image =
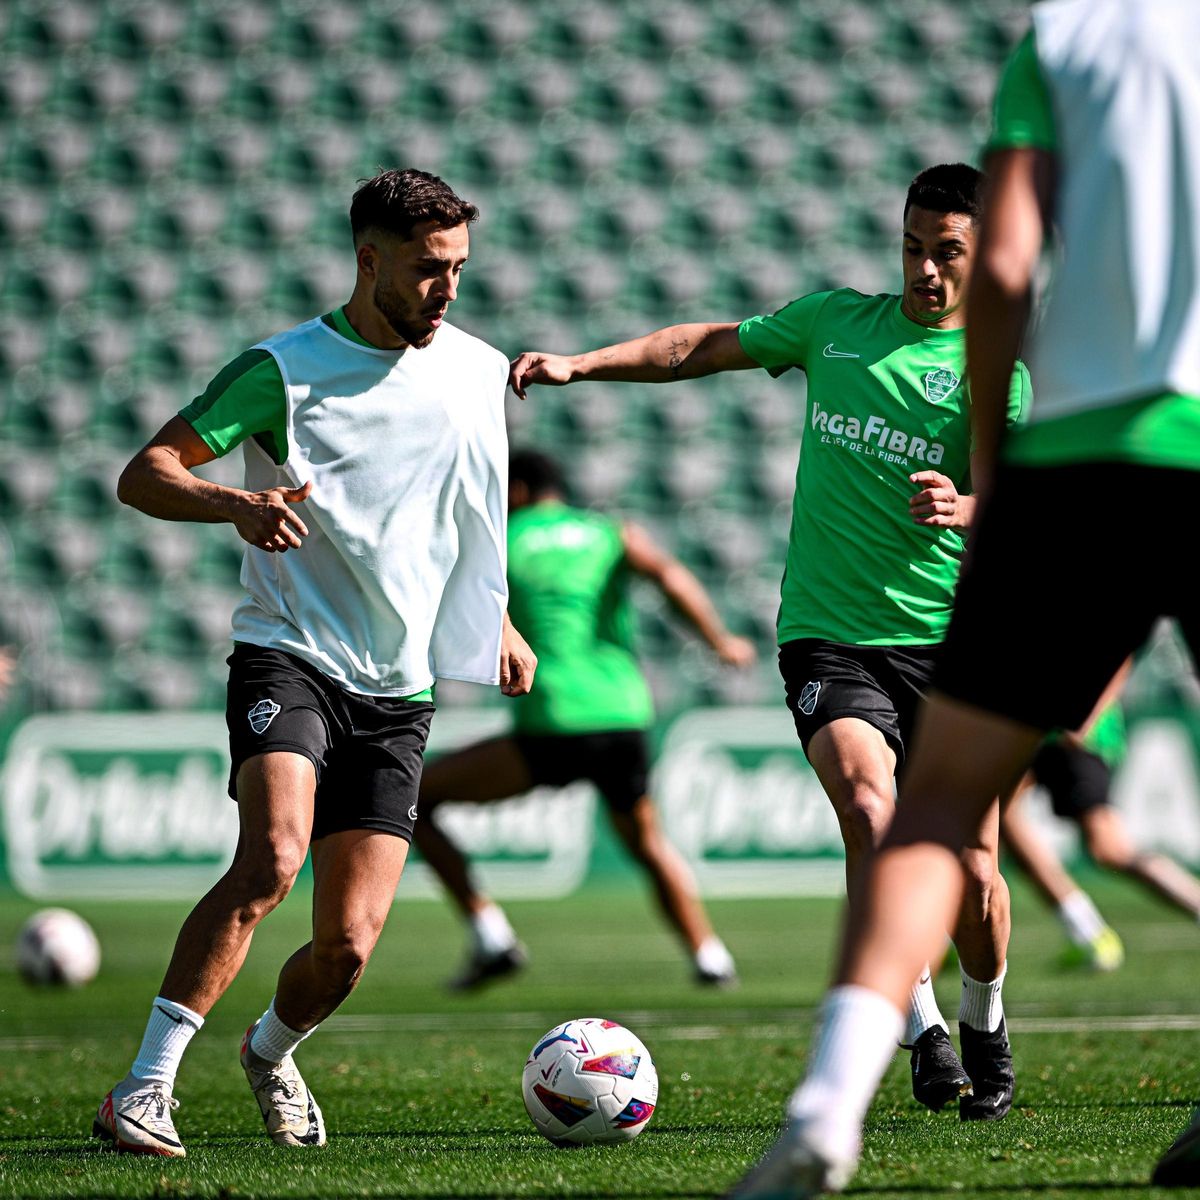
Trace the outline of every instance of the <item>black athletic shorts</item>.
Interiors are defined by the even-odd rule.
[[[580,780],[588,780],[596,786],[609,808],[616,812],[627,813],[648,790],[649,763],[645,734],[638,729],[595,733],[551,735],[518,733],[513,737],[536,786],[562,787]]]
[[[418,812],[418,794],[425,747],[434,707],[431,703],[365,696],[345,691],[314,667],[283,651],[238,643],[227,661],[230,668],[226,717],[230,735],[231,768],[229,793],[235,800],[238,769],[249,758],[272,751],[288,751],[308,757],[317,772],[317,787],[312,840],[350,829],[376,829],[410,840]]]
[[[785,683],[786,699],[805,753],[815,732],[838,718],[855,717],[879,729],[896,755],[898,768],[904,761],[906,745],[910,743],[917,709],[933,672],[940,646],[865,646],[842,644],[820,639],[797,639],[784,643],[779,650],[779,668]]]
[[[1030,767],[1036,781],[1049,792],[1053,811],[1060,818],[1077,821],[1087,812],[1108,804],[1111,775],[1108,765],[1097,754],[1058,739],[1052,739],[1042,743]]]
[[[1195,661],[1200,644],[1200,599],[1195,588],[1192,517],[1200,512],[1200,472],[1109,463],[1050,467],[1004,467],[972,539],[958,588],[954,614],[933,685],[958,700],[1039,729],[1079,729],[1124,660],[1144,643],[1159,616],[1176,617]]]

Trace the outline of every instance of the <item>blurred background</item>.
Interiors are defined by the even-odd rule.
[[[11,681],[0,721],[0,745],[11,740],[5,800],[9,875],[30,880],[29,865],[152,857],[159,834],[165,859],[218,861],[233,811],[223,796],[222,725],[229,613],[239,597],[240,541],[228,526],[163,525],[116,504],[114,482],[127,459],[243,347],[346,300],[354,274],[347,211],[356,180],[383,166],[414,165],[440,174],[483,210],[453,321],[505,351],[585,349],[683,319],[737,320],[825,286],[886,290],[899,281],[898,235],[905,188],[918,169],[943,160],[978,160],[998,68],[1028,19],[1016,0],[583,2],[579,0],[386,0],[342,5],[304,0],[5,0],[0,8],[0,644],[9,647]],[[637,517],[701,577],[731,627],[754,638],[762,652],[756,669],[730,673],[674,628],[655,591],[638,592],[641,646],[664,724],[719,703],[740,709],[726,771],[705,802],[729,811],[700,841],[739,838],[764,854],[837,853],[837,833],[793,741],[775,672],[773,630],[804,405],[804,377],[794,371],[784,381],[747,373],[664,389],[620,384],[537,390],[525,405],[510,397],[511,438],[562,456],[580,502]],[[1130,715],[1167,716],[1177,737],[1162,776],[1179,779],[1169,824],[1147,815],[1145,830],[1200,858],[1192,730],[1177,648],[1169,632],[1133,681]],[[742,769],[765,758],[789,773],[791,821],[747,818],[763,792]],[[447,738],[480,730],[477,706],[497,707],[486,690],[446,685],[438,694]],[[681,813],[698,804],[690,759],[667,781]],[[222,482],[240,483],[240,454],[207,469]],[[688,726],[709,747],[724,722]]]

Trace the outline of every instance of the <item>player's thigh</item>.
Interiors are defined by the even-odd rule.
[[[838,717],[821,726],[809,740],[807,754],[810,764],[827,795],[838,808],[862,803],[871,796],[883,801],[891,801],[896,765],[896,754],[882,731],[875,725],[859,717]]]
[[[236,776],[240,827],[239,848],[242,853],[253,853],[265,843],[300,847],[302,859],[312,832],[317,779],[313,762],[305,755],[290,751],[269,751],[252,756],[241,763]]]
[[[360,827],[329,834],[313,843],[313,941],[337,945],[349,942],[365,958],[372,950],[389,913],[407,857],[410,842],[397,834]]]
[[[503,736],[477,743],[427,762],[424,768],[420,791],[421,805],[430,806],[447,801],[456,801],[478,803],[499,800],[522,793],[533,786],[533,778],[525,755],[514,737]]]

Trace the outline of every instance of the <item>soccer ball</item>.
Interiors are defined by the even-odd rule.
[[[62,985],[79,986],[92,980],[98,972],[100,961],[100,946],[89,924],[75,913],[61,908],[49,908],[38,911],[26,921],[19,934],[16,949],[17,970],[27,982],[36,985]]]
[[[579,1018],[554,1027],[535,1044],[524,1067],[521,1084],[525,1106],[538,1131],[556,1145],[581,1145],[632,1140],[644,1129],[654,1111],[658,1095],[658,1076],[649,1052],[638,1038],[618,1023],[598,1018]]]

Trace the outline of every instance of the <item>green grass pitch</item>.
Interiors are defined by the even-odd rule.
[[[79,904],[103,941],[104,963],[99,981],[78,992],[32,991],[15,976],[8,950],[0,963],[0,1197],[121,1197],[715,1197],[771,1143],[786,1096],[803,1066],[814,1006],[822,992],[838,908],[831,900],[714,901],[712,915],[739,960],[744,982],[736,993],[712,993],[691,986],[684,962],[636,885],[598,889],[559,903],[514,903],[508,907],[534,958],[525,975],[468,998],[450,997],[441,987],[463,949],[460,931],[444,906],[422,902],[399,904],[360,989],[297,1056],[325,1112],[331,1143],[323,1150],[288,1151],[269,1144],[236,1060],[240,1034],[270,999],[276,966],[304,937],[308,897],[301,888],[262,926],[241,976],[190,1047],[177,1085],[179,1130],[189,1150],[185,1162],[101,1153],[88,1136],[94,1107],[132,1059],[184,905]],[[899,1056],[870,1115],[863,1164],[850,1192],[869,1197],[1146,1195],[1152,1162],[1185,1123],[1200,1087],[1200,1021],[1191,1020],[1200,1010],[1200,931],[1119,883],[1096,887],[1099,902],[1127,941],[1128,963],[1112,977],[1058,969],[1058,929],[1026,892],[1016,891],[1014,940],[1006,992],[1018,1073],[1017,1103],[1009,1118],[994,1125],[961,1125],[953,1113],[927,1114],[908,1095],[907,1056]],[[519,1095],[519,1073],[532,1041],[556,1022],[584,1014],[610,1016],[627,1022],[652,1049],[662,1082],[660,1106],[645,1133],[631,1145],[555,1150],[532,1130]],[[0,895],[0,946],[10,947],[20,922],[37,906]],[[957,973],[949,970],[938,988],[945,1013],[956,1013]]]

